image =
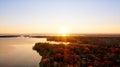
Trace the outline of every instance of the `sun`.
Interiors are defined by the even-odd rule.
[[[68,33],[68,29],[65,27],[61,27],[60,30],[60,32],[62,36],[67,36]]]

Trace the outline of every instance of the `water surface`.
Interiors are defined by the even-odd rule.
[[[39,63],[41,59],[41,56],[37,53],[35,52],[37,51],[33,51],[32,48],[35,44],[35,43],[40,42],[46,42],[46,38],[23,38],[19,37],[21,38],[0,38],[0,67],[39,67]]]

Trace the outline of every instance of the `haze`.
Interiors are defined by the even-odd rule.
[[[116,34],[120,33],[120,0],[0,0],[0,34],[19,34],[28,33],[32,34],[37,33],[58,33],[60,28],[63,26],[69,29],[69,33],[88,33],[86,34],[93,33],[97,33],[112,34]]]

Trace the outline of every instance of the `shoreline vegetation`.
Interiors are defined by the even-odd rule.
[[[68,44],[62,44],[64,43],[58,44],[42,43],[36,43],[33,48],[33,50],[37,51],[42,58],[39,64],[39,67],[118,67],[120,66],[119,62],[120,64],[120,37],[61,37],[63,36],[59,37],[58,36],[56,37],[50,37],[46,40],[50,41],[54,41],[71,42]]]

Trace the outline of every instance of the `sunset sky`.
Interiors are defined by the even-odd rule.
[[[0,0],[0,34],[16,34],[31,33],[29,34],[38,33],[57,33],[59,32],[61,27],[64,27],[68,29],[69,33],[77,33],[81,34],[85,33],[89,34],[90,33],[103,33],[107,34],[116,33],[120,33],[120,0]]]

